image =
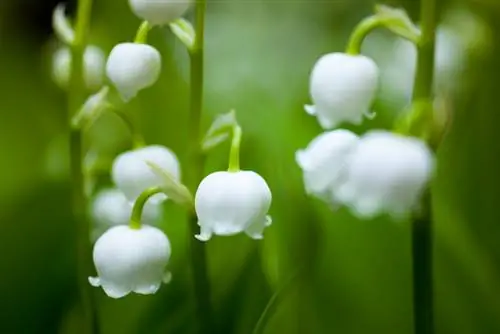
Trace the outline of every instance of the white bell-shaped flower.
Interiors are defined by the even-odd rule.
[[[351,55],[343,53],[329,53],[321,57],[315,64],[310,77],[310,94],[314,105],[306,105],[305,110],[310,114],[316,116],[321,126],[325,129],[331,129],[343,122],[358,124],[362,122],[363,116],[371,116],[370,108],[376,93],[379,79],[379,69],[373,60],[363,55]]]
[[[99,277],[89,277],[90,284],[96,287],[100,286],[109,297],[116,298],[121,298],[132,292],[140,294],[154,294],[160,287],[162,282],[169,282],[170,274],[165,271],[171,252],[170,242],[165,234],[160,230],[154,227],[144,225],[137,229],[133,229],[128,226],[115,226],[104,233],[97,241],[93,250],[93,260]]]
[[[86,87],[92,91],[98,90],[103,85],[104,73],[106,58],[104,53],[98,46],[88,45],[84,52],[83,63],[83,74]],[[53,78],[57,85],[62,88],[67,88],[70,80],[71,62],[72,57],[69,47],[62,47],[54,53],[52,61],[52,72]]]
[[[155,48],[147,44],[127,43],[122,43],[115,46],[110,53],[106,66],[106,72],[108,77],[113,83],[124,100],[128,101],[137,95],[140,90],[152,86],[158,80],[161,70],[161,55]]]
[[[101,226],[107,228],[117,225],[127,225],[130,221],[133,205],[119,189],[111,188],[107,189],[104,189],[98,192],[92,202],[91,209],[91,215],[97,226]],[[160,203],[149,201],[145,205],[142,214],[142,223],[152,225],[156,223],[160,217],[162,212]]]
[[[244,171],[232,172],[220,171],[211,174],[204,178],[198,187],[195,197],[195,207],[201,232],[195,237],[203,242],[210,239],[212,234],[224,236],[228,236],[243,232],[254,239],[262,239],[263,229],[271,224],[271,218],[267,214],[271,204],[272,197],[270,189],[264,179],[254,171]]]
[[[186,12],[190,5],[191,1],[189,0],[129,0],[130,6],[135,15],[142,19],[147,21],[151,24],[156,25],[163,25],[171,22],[181,17]]]
[[[134,201],[145,190],[152,187],[162,186],[164,182],[161,177],[155,173],[148,163],[148,161],[170,174],[176,180],[180,180],[180,166],[176,155],[169,149],[163,146],[156,145],[149,146],[125,152],[117,156],[113,163],[112,170],[112,179],[116,185],[130,201]],[[160,193],[152,197],[147,201],[154,203],[166,199],[166,195]]]
[[[406,137],[383,131],[372,131],[362,137],[348,161],[344,182],[334,189],[334,195],[338,201],[350,207],[359,217],[366,218],[373,217],[381,213],[385,212],[398,219],[402,218],[412,210],[418,207],[420,198],[431,176],[434,164],[433,154],[425,143],[416,138]]]
[[[296,151],[295,159],[297,163],[302,170],[306,191],[309,195],[313,195],[333,205],[332,190],[340,181],[348,158],[356,146],[359,140],[358,136],[350,131],[342,129],[321,133],[310,143],[306,149]]]

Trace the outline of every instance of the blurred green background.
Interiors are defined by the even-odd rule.
[[[270,297],[298,272],[298,277],[287,285],[270,317],[265,333],[385,333],[412,333],[411,296],[410,230],[406,222],[395,223],[384,217],[370,221],[358,221],[345,208],[332,213],[324,203],[305,197],[300,172],[294,161],[294,153],[321,132],[317,121],[304,113],[301,106],[308,102],[308,74],[315,60],[323,53],[342,50],[354,25],[370,13],[375,1],[265,0],[209,1],[206,32],[205,129],[216,114],[235,108],[244,130],[242,166],[264,175],[273,192],[273,226],[265,231],[265,239],[258,243],[244,236],[212,239],[208,244],[210,275],[219,333],[249,334]],[[49,63],[55,45],[49,21],[56,0],[0,0],[0,333],[80,333],[76,300],[75,226],[70,214],[67,160],[65,94],[51,82]],[[451,49],[450,54],[466,53],[448,79],[455,87],[442,96],[447,109],[453,114],[452,125],[438,153],[439,165],[435,182],[435,290],[437,334],[500,334],[500,118],[498,77],[500,73],[500,0],[438,1],[441,13],[455,18],[449,28],[465,41],[466,47]],[[163,226],[173,245],[173,281],[153,297],[132,295],[120,300],[108,299],[100,289],[95,289],[102,333],[195,333],[194,304],[188,257],[188,235],[183,210],[168,203]],[[188,63],[185,50],[166,29],[154,29],[149,41],[161,51],[164,63],[162,77],[155,86],[140,93],[126,109],[139,119],[148,143],[160,143],[171,147],[184,163],[187,140]],[[131,14],[126,0],[95,0],[90,41],[109,52],[115,43],[132,39],[140,21]],[[111,116],[102,118],[86,136],[86,146],[110,159],[129,145],[127,132],[119,120]],[[405,106],[395,83],[383,86],[375,108],[379,117],[354,130],[360,132],[367,128],[390,128],[396,114]],[[387,34],[378,33],[367,40],[365,52],[395,71]],[[221,147],[209,156],[206,173],[227,167],[227,147]],[[413,1],[385,3],[404,7],[418,21],[418,2]]]

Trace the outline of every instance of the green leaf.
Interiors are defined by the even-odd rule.
[[[385,27],[398,35],[405,38],[417,43],[420,37],[420,30],[413,22],[405,10],[384,5],[375,5],[375,14],[381,18],[386,19]]]
[[[62,42],[70,46],[74,41],[75,35],[74,31],[70,23],[65,14],[65,5],[60,2],[55,8],[53,12],[52,21],[52,25],[56,35]]]
[[[220,144],[230,137],[234,127],[238,125],[235,114],[235,110],[231,110],[230,112],[217,116],[210,127],[202,142],[202,151],[208,151],[212,149]]]
[[[108,86],[104,86],[100,91],[88,97],[80,109],[72,119],[71,123],[72,127],[79,129],[84,128],[88,128],[102,113],[102,112],[111,107],[108,100],[110,90]]]
[[[171,30],[187,48],[188,50],[192,50],[196,37],[194,28],[190,22],[182,18],[180,18],[169,24]]]
[[[163,169],[153,162],[147,160],[146,163],[155,174],[162,179],[161,187],[163,192],[171,199],[175,202],[182,205],[193,206],[193,197],[187,187],[178,181],[169,173]]]

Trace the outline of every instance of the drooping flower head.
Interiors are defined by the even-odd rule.
[[[343,183],[334,189],[334,195],[339,201],[348,206],[359,216],[363,218],[372,217],[383,212],[391,214],[394,218],[401,218],[419,205],[419,200],[432,174],[434,163],[434,159],[432,153],[425,143],[416,138],[406,137],[383,131],[372,131],[363,136],[349,158],[345,168],[346,173]]]
[[[271,224],[271,219],[267,214],[271,204],[272,197],[270,189],[264,179],[256,173],[251,171],[243,171],[231,172],[219,171],[206,176],[198,187],[195,198],[195,207],[201,232],[195,237],[203,242],[209,240],[213,234],[227,236],[243,232],[255,239],[261,239],[263,229]]]
[[[91,215],[95,223],[99,226],[107,228],[117,225],[125,225],[129,224],[132,210],[132,204],[119,189],[110,188],[108,189],[104,189],[98,192],[92,202],[91,209]],[[161,206],[157,203],[148,201],[143,209],[142,222],[150,225],[155,223],[161,215]]]
[[[174,20],[179,18],[186,12],[190,5],[191,1],[189,0],[129,0],[130,6],[135,15],[145,20],[154,25],[163,25],[171,22]]]
[[[116,185],[130,201],[134,201],[143,191],[151,187],[161,186],[164,183],[160,176],[154,173],[148,162],[151,162],[168,173],[178,181],[180,178],[180,166],[176,155],[169,149],[163,146],[157,145],[152,145],[145,147],[125,152],[121,154],[114,160],[112,168],[112,179]],[[157,194],[148,201],[154,202],[166,197],[164,194]]]
[[[106,71],[107,75],[114,85],[122,97],[124,101],[128,101],[137,95],[139,91],[152,85],[158,80],[161,70],[161,55],[155,48],[147,44],[129,43],[122,43],[115,46],[110,53],[106,66]]]
[[[333,205],[332,190],[341,181],[341,177],[344,172],[345,164],[349,156],[357,144],[359,140],[358,136],[348,130],[340,129],[322,133],[318,136],[309,144],[307,148],[296,152],[296,162],[303,171],[304,185],[308,194],[320,198]]]
[[[343,122],[347,122],[360,125],[364,116],[370,115],[370,109],[377,90],[379,75],[379,70],[374,61],[364,55],[351,55],[343,53],[329,53],[321,57],[314,66],[310,78],[310,94],[314,105],[305,106],[306,111],[310,114],[316,116],[321,126],[325,129],[331,129]]]
[[[83,59],[83,71],[84,81],[87,89],[91,91],[96,91],[101,87],[103,83],[106,58],[104,53],[98,46],[90,45],[85,48]],[[52,72],[53,78],[57,85],[62,88],[67,88],[69,83],[72,58],[70,48],[65,46],[60,48],[54,53],[52,61]]]
[[[133,229],[128,226],[115,226],[104,233],[96,242],[93,252],[93,259],[99,277],[89,277],[90,284],[96,287],[100,286],[109,297],[116,298],[121,298],[132,292],[140,294],[154,294],[160,287],[162,282],[168,282],[170,274],[165,272],[165,268],[169,260],[171,252],[169,240],[162,231],[154,227],[144,225],[137,229]]]

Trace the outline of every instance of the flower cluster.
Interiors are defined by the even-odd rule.
[[[104,189],[97,193],[92,203],[91,212],[97,231],[106,230],[98,239],[94,247],[93,255],[98,277],[90,277],[89,282],[94,286],[101,286],[108,296],[115,298],[123,297],[131,292],[146,294],[156,293],[162,281],[171,275],[164,271],[170,256],[170,244],[166,235],[159,229],[150,225],[156,223],[162,215],[162,202],[168,198],[162,193],[151,196],[146,203],[140,217],[141,223],[138,228],[130,226],[133,204],[142,192],[152,187],[161,186],[162,181],[151,169],[147,163],[152,163],[178,178],[180,177],[180,167],[176,156],[170,149],[157,145],[152,145],[125,152],[116,157],[111,172],[116,188]]]
[[[306,112],[316,117],[322,128],[329,131],[322,133],[309,144],[307,148],[296,152],[296,162],[302,170],[306,192],[328,203],[333,207],[344,205],[350,208],[354,214],[362,218],[370,218],[385,212],[397,219],[403,218],[417,208],[421,197],[431,177],[434,167],[433,153],[423,140],[416,137],[406,136],[383,130],[373,130],[361,136],[344,129],[333,129],[342,123],[360,124],[365,116],[374,116],[369,110],[378,90],[380,72],[376,63],[368,57],[358,54],[360,45],[355,45],[354,52],[344,53],[329,53],[319,58],[312,70],[310,77],[310,94],[314,105],[305,106]],[[401,15],[393,11],[389,14]]]
[[[221,171],[210,174],[201,181],[194,198],[189,191],[181,182],[181,167],[175,153],[165,146],[155,145],[145,146],[127,116],[116,110],[137,96],[140,91],[155,84],[161,75],[161,54],[154,46],[146,44],[148,31],[155,26],[169,25],[172,31],[190,50],[194,41],[194,32],[188,22],[179,18],[188,10],[191,0],[128,0],[133,12],[144,21],[139,28],[134,42],[126,42],[115,45],[106,60],[102,51],[95,47],[88,47],[84,55],[82,72],[89,91],[100,90],[89,97],[72,120],[72,126],[80,128],[87,126],[105,110],[112,110],[125,121],[131,130],[134,141],[133,149],[123,152],[114,158],[111,168],[113,186],[99,190],[91,200],[90,213],[94,223],[94,235],[96,240],[93,250],[93,258],[98,276],[87,278],[92,286],[101,287],[110,298],[121,298],[132,292],[140,294],[153,294],[160,288],[162,282],[168,282],[172,276],[166,270],[171,252],[170,243],[165,233],[155,225],[163,215],[162,203],[168,199],[180,204],[189,205],[197,214],[200,233],[192,237],[207,242],[213,235],[226,236],[244,233],[253,239],[262,239],[264,229],[271,224],[271,218],[267,214],[271,204],[272,195],[266,181],[254,171],[243,171],[239,169],[239,146],[242,133],[233,114],[222,117],[226,122],[215,121],[204,144],[209,143],[220,143],[220,137],[232,137],[229,171]],[[70,74],[72,54],[67,47],[55,53],[53,70],[55,80],[62,86],[68,84]],[[54,25],[61,40],[70,46],[73,42],[74,34],[68,20],[64,16],[64,8],[59,5],[54,14]],[[114,90],[107,86],[102,87],[104,73]]]
[[[296,161],[303,171],[304,175],[304,182],[308,193],[324,200],[334,206],[343,205],[350,207],[355,214],[362,218],[369,218],[381,213],[387,213],[396,218],[402,218],[418,206],[418,202],[433,170],[433,155],[425,143],[416,138],[402,136],[386,131],[371,131],[360,137],[347,130],[339,129],[324,133],[317,138],[304,150],[299,150],[296,154]]]

